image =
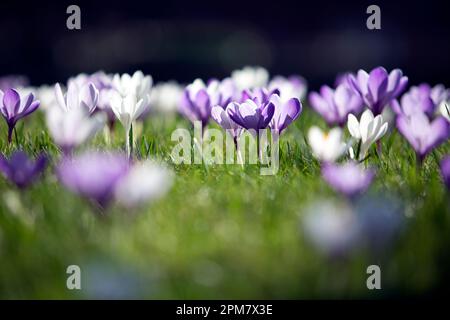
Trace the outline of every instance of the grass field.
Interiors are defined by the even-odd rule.
[[[176,173],[173,187],[167,195],[150,206],[133,212],[116,207],[102,214],[83,199],[64,189],[57,180],[53,169],[61,156],[46,130],[43,113],[39,111],[18,124],[12,145],[7,145],[6,126],[2,119],[0,129],[0,151],[6,155],[20,147],[32,156],[44,151],[52,157],[50,163],[41,180],[22,193],[2,177],[0,181],[0,298],[146,298],[181,299],[212,298],[369,298],[428,295],[444,289],[450,274],[450,199],[439,172],[439,162],[450,150],[448,142],[438,148],[427,157],[421,168],[417,167],[414,151],[395,129],[381,140],[382,155],[378,156],[373,145],[367,163],[378,168],[377,176],[367,195],[376,197],[375,208],[387,197],[401,203],[402,226],[391,241],[375,251],[365,247],[340,257],[324,255],[312,245],[304,233],[302,218],[312,203],[326,199],[345,201],[321,179],[319,164],[313,157],[304,137],[312,124],[327,127],[321,118],[306,106],[301,116],[281,137],[280,170],[276,176],[261,176],[257,165],[238,166],[171,165],[169,156],[172,146],[170,135],[175,128],[190,127],[190,123],[178,117],[166,119],[154,114],[147,119],[136,141],[135,154],[167,161]],[[110,144],[106,144],[102,133],[83,148],[115,149],[123,148],[123,130],[119,124]],[[82,274],[82,290],[67,290],[66,285],[66,267],[74,264],[80,266]],[[368,290],[366,286],[366,267],[372,264],[380,265],[382,290]]]

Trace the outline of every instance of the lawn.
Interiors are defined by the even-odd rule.
[[[212,299],[219,298],[370,298],[429,295],[444,289],[450,274],[450,198],[439,172],[439,162],[450,150],[448,142],[433,151],[419,168],[412,148],[395,129],[381,140],[381,155],[373,145],[366,163],[378,169],[375,181],[361,201],[371,201],[373,210],[386,211],[386,204],[396,203],[399,226],[384,239],[385,230],[390,230],[389,220],[374,221],[375,235],[379,234],[380,246],[362,245],[353,250],[337,255],[329,255],[317,249],[305,232],[303,218],[314,204],[330,201],[345,207],[345,200],[333,191],[321,177],[320,165],[312,155],[305,137],[308,129],[314,124],[326,128],[325,122],[306,105],[300,117],[280,137],[280,170],[275,176],[261,176],[257,165],[215,165],[173,165],[170,160],[170,152],[175,143],[169,139],[175,128],[191,128],[191,124],[179,116],[166,118],[152,113],[136,133],[136,157],[148,157],[166,161],[175,173],[174,185],[167,195],[148,206],[134,211],[114,206],[102,212],[86,200],[68,191],[58,183],[53,169],[62,156],[46,130],[44,113],[38,111],[17,125],[17,130],[10,145],[6,142],[7,128],[2,119],[0,129],[0,151],[7,156],[19,148],[34,156],[43,151],[50,156],[50,164],[40,180],[27,190],[20,191],[2,177],[0,183],[0,298],[66,298],[70,299],[89,298]],[[102,132],[82,148],[123,149],[124,130],[118,125],[108,145]],[[366,284],[368,265],[380,265],[382,290],[368,290]],[[68,290],[66,286],[68,265],[80,265],[82,290]]]

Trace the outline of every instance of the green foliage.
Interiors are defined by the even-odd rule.
[[[339,198],[320,177],[320,166],[312,156],[305,140],[306,131],[314,124],[326,125],[308,108],[296,123],[281,137],[280,170],[276,176],[260,176],[258,166],[224,165],[220,166],[188,165],[175,166],[170,164],[171,134],[175,128],[191,126],[186,120],[155,117],[147,119],[142,128],[135,128],[135,155],[139,158],[157,158],[168,162],[176,173],[174,186],[167,196],[147,207],[134,212],[115,207],[104,213],[91,204],[66,190],[58,184],[54,169],[61,156],[46,130],[42,113],[37,113],[19,125],[11,147],[6,143],[6,126],[2,123],[0,129],[0,150],[7,155],[19,146],[32,156],[44,151],[52,156],[52,160],[42,179],[28,190],[21,192],[4,179],[0,178],[0,298],[87,298],[110,297],[169,298],[345,298],[353,297],[376,298],[397,295],[412,295],[427,294],[439,288],[441,280],[449,276],[450,210],[448,193],[440,177],[438,160],[450,152],[449,142],[442,146],[427,157],[422,168],[416,168],[414,152],[405,140],[395,131],[382,139],[382,154],[378,156],[374,147],[367,162],[378,169],[376,180],[369,192],[388,194],[404,201],[406,225],[396,242],[382,253],[360,252],[344,259],[330,259],[317,252],[304,237],[301,226],[301,217],[309,203],[325,197]],[[123,129],[118,125],[109,140],[102,132],[84,148],[123,149]],[[371,264],[381,265],[383,291],[369,291],[366,287],[366,267]],[[66,267],[72,264],[80,265],[82,272],[82,291],[66,289]]]

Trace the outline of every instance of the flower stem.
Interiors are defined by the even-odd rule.
[[[126,135],[126,150],[128,158],[132,158],[131,157],[133,150],[133,127],[131,123],[130,128]]]
[[[12,140],[12,136],[14,127],[9,126],[8,129],[8,144],[11,144]]]

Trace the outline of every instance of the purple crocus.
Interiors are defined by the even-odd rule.
[[[114,195],[116,184],[121,178],[127,174],[129,167],[129,161],[125,155],[112,154],[96,152],[89,152],[75,158],[65,158],[60,164],[57,169],[58,176],[61,182],[70,190],[94,201],[102,207],[106,207],[112,199]]]
[[[209,121],[212,107],[218,105],[222,105],[220,97],[219,86],[218,82],[212,81],[206,86],[202,80],[198,79],[186,87],[180,103],[180,112],[188,119],[192,122],[201,121],[203,127],[205,127]]]
[[[25,117],[35,111],[39,106],[40,102],[34,99],[34,95],[30,93],[25,97],[21,97],[19,93],[14,89],[9,89],[4,92],[0,91],[0,111],[2,115],[6,121],[8,126],[8,142],[10,143],[12,139],[12,133],[15,126],[18,120]]]
[[[241,103],[232,102],[232,103],[228,105],[227,110],[229,116],[233,121],[247,130],[251,129],[255,130],[264,129],[268,126],[273,117],[275,110],[275,105],[271,102],[261,104],[257,104],[254,100],[248,99],[245,102]]]
[[[445,141],[449,138],[450,130],[450,123],[445,118],[440,116],[431,121],[425,113],[418,112],[410,115],[411,116],[401,115],[397,116],[396,123],[398,129],[414,149],[421,163],[428,153]]]
[[[259,88],[247,89],[243,90],[241,93],[240,99],[238,99],[238,102],[242,103],[249,99],[254,101],[256,104],[260,105],[267,104],[273,94],[277,94],[280,95],[280,91],[277,89],[270,90],[266,88],[262,87],[257,87]]]
[[[347,118],[350,113],[355,114],[359,114],[362,109],[362,99],[356,94],[345,84],[340,84],[335,90],[325,85],[320,88],[320,93],[312,92],[309,96],[310,103],[314,110],[321,115],[330,126],[336,125],[343,126],[347,123]]]
[[[408,116],[414,113],[419,113],[417,112],[425,113],[431,118],[432,118],[438,105],[443,101],[447,100],[447,91],[443,85],[438,85],[432,88],[429,84],[423,83],[418,86],[414,86],[406,93],[401,97],[400,104],[396,99],[392,103],[392,108],[396,114],[403,114]]]
[[[29,81],[27,77],[22,75],[8,75],[0,77],[0,91],[5,91],[11,88],[24,87],[28,86],[29,85]]]
[[[351,87],[354,91],[360,95],[364,102],[372,111],[375,116],[382,113],[384,107],[392,102],[405,88],[408,82],[408,78],[404,76],[400,69],[394,69],[390,74],[382,67],[377,67],[368,74],[365,70],[359,70],[356,76],[350,74],[348,79]]]
[[[325,180],[334,190],[341,193],[350,198],[354,198],[356,196],[365,192],[371,184],[375,175],[375,171],[372,169],[364,169],[358,164],[352,161],[341,165],[337,164],[327,163],[322,166],[322,175]]]
[[[231,119],[228,113],[233,104],[231,103],[224,109],[220,106],[214,106],[212,109],[211,113],[211,117],[224,129],[228,132],[230,133],[234,140],[235,144],[242,130],[242,128]]]
[[[15,184],[18,188],[23,189],[32,184],[39,175],[45,169],[47,162],[47,158],[43,153],[34,161],[27,156],[23,151],[16,151],[10,158],[9,160],[0,154],[0,170],[8,180]]]
[[[444,157],[440,164],[441,172],[442,177],[445,184],[450,191],[450,155],[448,155]]]
[[[302,111],[302,104],[298,98],[291,98],[286,101],[281,99],[278,94],[273,94],[270,99],[270,101],[274,106],[274,113],[272,119],[270,123],[270,128],[277,131],[281,134],[282,131],[295,120],[296,120]]]

